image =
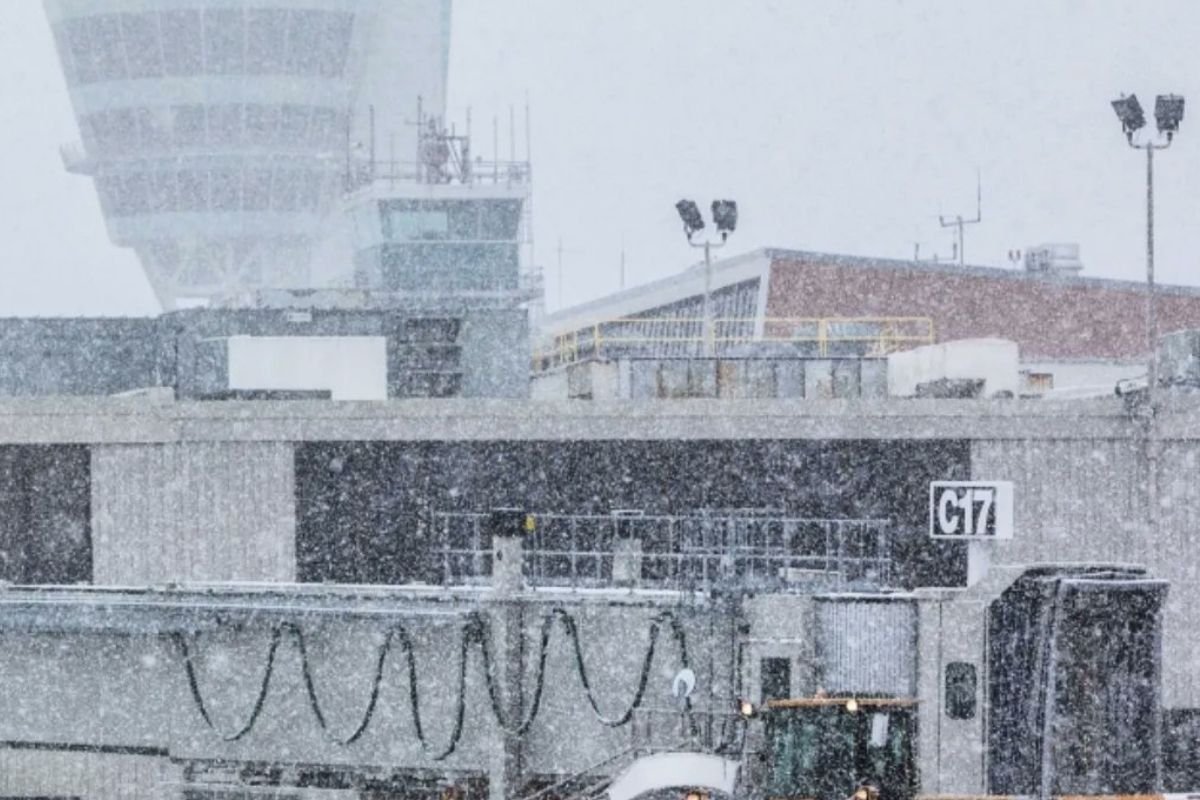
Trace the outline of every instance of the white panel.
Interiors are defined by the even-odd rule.
[[[385,400],[387,396],[386,338],[363,336],[333,337],[268,337],[234,336],[228,342],[229,389],[252,390],[330,390],[333,400]]]
[[[101,585],[141,585],[170,582],[245,581],[293,581],[295,577],[295,517],[293,449],[290,443],[185,442],[168,444],[95,446],[92,450],[92,483],[94,582]]]
[[[998,339],[967,339],[919,347],[888,355],[888,391],[891,396],[908,397],[914,396],[919,384],[942,379],[984,379],[983,395],[988,398],[1003,392],[1015,397],[1019,390],[1018,348],[1015,342]]]

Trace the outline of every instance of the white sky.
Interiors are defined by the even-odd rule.
[[[564,244],[563,302],[579,302],[618,288],[621,241],[625,241],[628,286],[676,272],[696,259],[684,243],[672,204],[680,197],[738,199],[742,223],[726,254],[768,246],[908,258],[919,241],[924,255],[950,253],[951,232],[939,229],[936,215],[974,212],[974,171],[983,171],[984,222],[967,230],[967,261],[1006,267],[1008,249],[1048,241],[1077,241],[1088,275],[1141,279],[1144,274],[1144,159],[1126,147],[1108,101],[1123,91],[1136,91],[1149,112],[1156,93],[1176,92],[1200,103],[1200,3],[1186,1],[1145,3],[1029,0],[998,2],[711,0],[455,0],[450,112],[458,117],[471,104],[477,133],[498,113],[506,132],[509,104],[532,106],[537,255],[547,272],[548,306],[557,307],[556,242]],[[56,146],[78,137],[40,0],[0,1],[0,315],[147,314],[158,310],[133,255],[108,243],[91,181],[64,173]],[[1200,111],[1191,107],[1175,146],[1156,160],[1159,280],[1200,285]],[[477,140],[475,152],[486,154],[491,143]]]

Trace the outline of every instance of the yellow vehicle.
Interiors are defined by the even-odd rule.
[[[769,701],[758,710],[744,705],[742,714],[758,718],[762,725],[762,746],[752,758],[758,762],[747,765],[760,797],[776,800],[847,800],[913,800],[918,788],[915,741],[917,724],[915,700],[886,698],[818,697]]]

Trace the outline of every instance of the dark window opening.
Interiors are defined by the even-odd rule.
[[[766,702],[770,700],[785,699],[791,697],[791,659],[778,657],[770,657],[761,659],[760,669],[761,673],[761,701]]]
[[[977,671],[975,665],[965,662],[953,662],[946,665],[945,674],[945,706],[947,716],[952,719],[973,719],[976,713]]]
[[[92,550],[90,532],[90,462],[88,448],[80,446],[1,446],[0,451],[0,508],[5,510],[0,517],[0,579],[18,584],[71,584],[92,581]]]

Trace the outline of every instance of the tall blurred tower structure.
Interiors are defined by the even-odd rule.
[[[387,131],[383,146],[408,160],[417,150],[418,131],[413,123],[419,98],[426,115],[442,116],[445,102],[451,0],[110,0],[44,0],[83,141],[62,147],[67,169],[94,178],[111,240],[135,250],[164,309],[263,288],[306,288],[314,285],[314,253],[344,225],[336,204],[351,164],[377,144],[374,130]]]

